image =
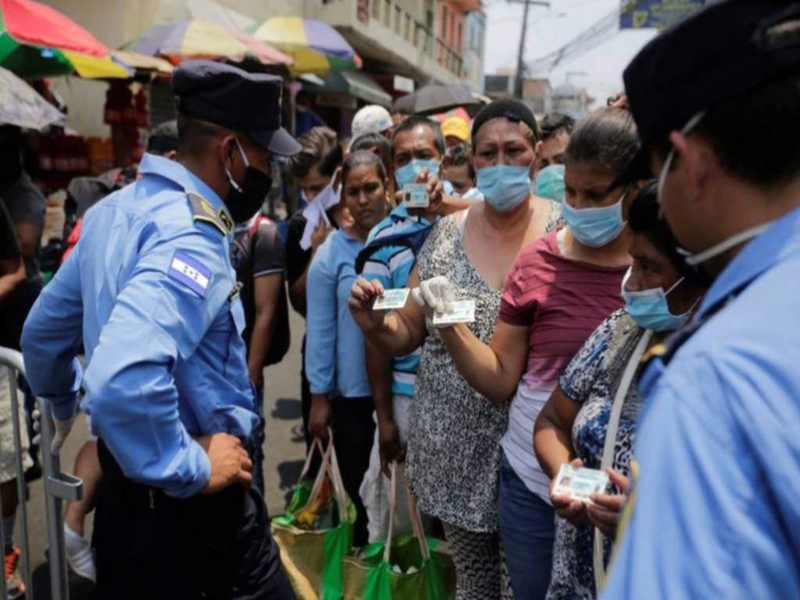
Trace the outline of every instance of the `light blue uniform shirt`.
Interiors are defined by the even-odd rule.
[[[641,384],[646,397],[634,449],[640,470],[631,499],[633,510],[631,522],[624,533],[603,599],[695,598],[756,599],[800,597],[800,290],[800,208],[775,223],[749,245],[728,265],[709,291],[696,318],[703,325],[677,351],[665,371],[658,361],[647,370]]]
[[[364,265],[362,276],[369,280],[378,280],[387,289],[406,288],[417,257],[410,247],[399,245],[388,245],[374,251]],[[367,241],[367,248],[383,239],[390,237],[410,236],[426,230],[430,232],[431,224],[427,219],[410,216],[405,206],[400,205],[371,231]],[[420,347],[411,354],[393,359],[393,377],[392,394],[413,397],[416,377],[422,351]]]
[[[246,439],[257,422],[252,389],[247,374],[244,345],[240,333],[245,323],[241,301],[232,293],[237,279],[228,259],[231,237],[220,229],[223,201],[206,185],[178,163],[148,154],[141,163],[139,180],[97,204],[86,215],[79,244],[38,299],[25,325],[22,342],[27,376],[34,391],[52,402],[56,417],[64,420],[75,413],[82,371],[75,357],[82,339],[88,362],[84,380],[86,412],[91,415],[93,432],[103,440],[128,478],[163,490],[174,497],[191,497],[204,487],[210,475],[209,457],[191,437],[222,432]],[[202,196],[207,214],[194,210],[187,193]]]
[[[329,236],[316,253],[310,267],[307,280],[307,335],[305,365],[311,391],[315,394],[339,395],[350,398],[371,396],[365,365],[365,342],[361,331],[349,312],[348,303],[351,288],[356,279],[355,268],[355,259],[364,246],[362,242],[347,235],[345,231],[340,229]]]

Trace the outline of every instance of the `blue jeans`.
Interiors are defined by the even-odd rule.
[[[553,508],[528,489],[510,465],[504,453],[501,452],[501,461],[499,483],[499,507],[500,533],[515,600],[544,600],[550,583],[555,532],[555,513]]]

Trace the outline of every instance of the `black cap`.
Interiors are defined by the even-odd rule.
[[[472,137],[475,141],[479,130],[487,121],[497,118],[505,118],[510,120],[527,124],[535,134],[536,140],[540,139],[540,132],[534,114],[528,106],[520,100],[512,99],[500,99],[492,102],[482,108],[475,117],[472,124]]]
[[[181,63],[172,75],[172,89],[175,96],[178,111],[182,114],[248,134],[255,143],[277,155],[288,156],[301,152],[301,146],[281,125],[281,102],[283,90],[283,79],[277,76],[259,73],[249,73],[234,66],[207,60],[189,60]]]
[[[725,0],[711,3],[699,12],[655,38],[641,50],[624,72],[625,89],[642,145],[641,150],[616,183],[625,183],[650,178],[649,154],[654,142],[674,131],[681,131],[694,116],[742,95],[767,83],[800,71],[800,3],[783,0]]]

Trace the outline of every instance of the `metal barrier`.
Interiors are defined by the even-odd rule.
[[[50,597],[54,600],[69,600],[69,595],[62,511],[62,501],[76,501],[82,497],[82,480],[60,471],[59,457],[50,452],[53,428],[49,403],[41,398],[36,398],[40,416],[41,449],[48,543],[49,547]],[[29,600],[36,600],[31,568],[26,495],[26,485],[24,477],[19,411],[17,375],[25,375],[22,353],[6,348],[0,348],[0,368],[8,369],[8,380],[11,402],[16,477],[19,502],[17,515],[21,533],[22,564],[24,578],[27,588],[25,597]],[[0,599],[6,598],[6,580],[3,575],[0,579]],[[2,520],[0,520],[0,540],[4,539]],[[2,510],[2,502],[0,498],[0,513]]]

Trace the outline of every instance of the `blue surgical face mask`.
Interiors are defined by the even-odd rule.
[[[429,174],[438,175],[440,162],[433,159],[423,160],[425,159],[414,159],[407,164],[399,168],[395,172],[395,178],[398,189],[402,189],[405,185],[416,183],[419,176],[424,169],[428,169]]]
[[[622,216],[622,205],[625,195],[623,195],[618,202],[610,206],[594,208],[575,209],[565,201],[562,206],[563,215],[567,224],[577,241],[586,246],[594,248],[603,247],[617,238],[625,227],[625,222]]]
[[[555,164],[541,169],[537,174],[535,179],[534,190],[536,195],[559,203],[563,203],[565,191],[565,166],[560,164]]]
[[[531,188],[530,166],[496,165],[477,169],[477,187],[484,196],[484,201],[499,212],[507,212],[518,206],[529,197]]]
[[[632,270],[629,270],[623,280],[621,294],[626,303],[627,311],[639,327],[658,332],[677,330],[687,323],[691,315],[691,309],[682,315],[673,315],[670,311],[666,296],[683,282],[684,278],[679,279],[666,293],[661,287],[657,288],[633,292],[626,291],[626,285],[631,275]]]

